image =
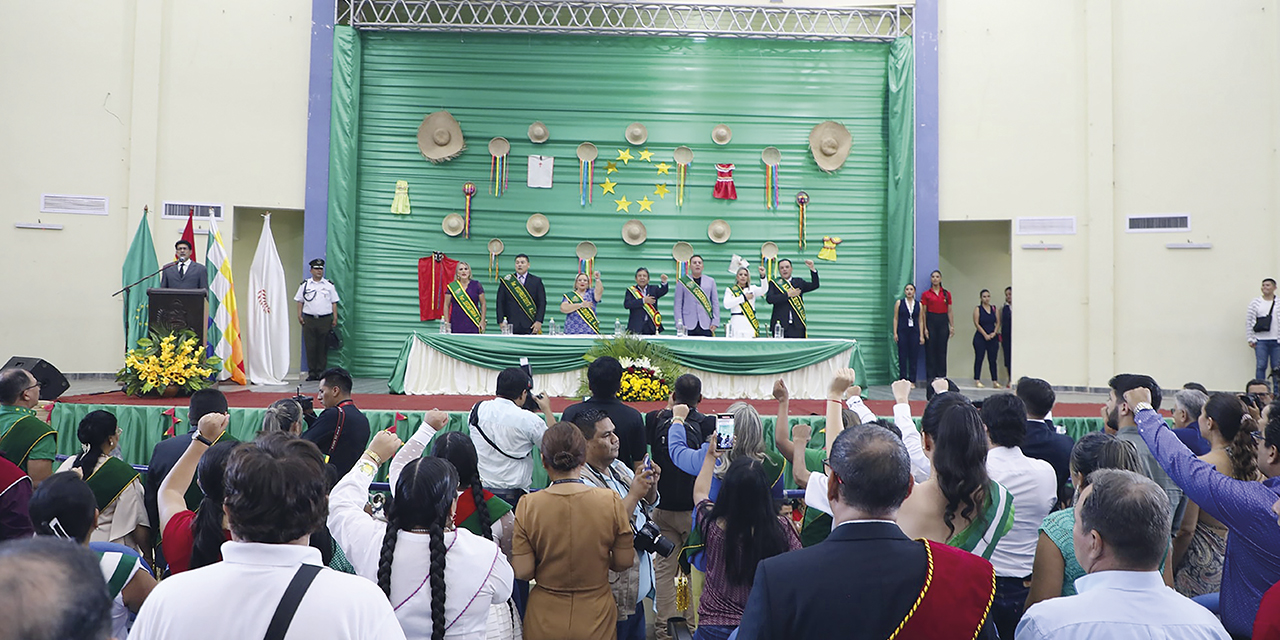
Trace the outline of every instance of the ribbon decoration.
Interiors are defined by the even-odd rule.
[[[799,234],[798,243],[799,249],[803,250],[806,244],[805,233],[805,226],[806,206],[809,202],[810,198],[806,192],[800,190],[796,197],[796,202],[799,208],[798,228]]]
[[[779,172],[780,162],[766,166],[765,179],[765,192],[766,200],[765,205],[767,210],[777,210],[779,206]]]
[[[594,183],[594,160],[590,161],[580,160],[580,175],[579,179],[580,189],[580,205],[585,206],[592,202],[592,186]]]
[[[469,239],[470,235],[471,209],[471,201],[477,190],[475,185],[471,182],[466,182],[463,186],[463,192],[465,196],[464,236]]]
[[[497,282],[499,278],[499,274],[497,268],[497,254],[490,251],[489,256],[489,276],[493,281]]]
[[[496,197],[501,197],[503,193],[508,188],[508,154],[491,156],[490,193]]]
[[[170,417],[171,421],[167,429],[163,435],[166,437],[173,437],[176,433],[175,428],[179,420],[175,415],[176,411],[175,408],[171,408],[166,411],[162,412],[162,415]]]
[[[683,207],[683,197],[687,176],[688,168],[691,163],[678,163],[677,167],[678,183],[678,188],[677,205]]]
[[[766,279],[770,281],[774,279],[777,269],[778,259],[777,257],[767,258],[762,253],[761,257],[762,263],[766,270]]]
[[[594,258],[590,258],[588,259],[579,259],[579,269],[578,273],[580,274],[584,273],[591,277],[594,272]]]

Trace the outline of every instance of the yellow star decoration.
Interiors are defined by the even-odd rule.
[[[651,162],[651,159],[654,153],[648,150],[649,149],[645,149],[640,152],[639,160],[643,161],[647,161]]]
[[[622,149],[618,151],[618,157],[615,159],[618,161],[622,161],[625,165],[629,165],[629,160],[634,158],[631,154],[629,149]]]
[[[670,192],[670,191],[665,183],[661,183],[656,185],[654,194],[660,196],[660,199],[665,199],[665,195]]]
[[[627,199],[625,195],[620,199],[614,200],[617,205],[616,211],[625,211],[629,213],[629,208],[632,202]]]
[[[639,211],[641,212],[648,211],[652,212],[651,208],[653,201],[649,200],[646,195],[642,200],[636,202],[640,207]]]
[[[606,167],[606,174],[610,174],[617,171],[616,163],[612,161],[608,161]]]
[[[614,188],[616,187],[617,183],[610,180],[611,179],[606,178],[606,180],[599,185],[602,189],[602,195],[612,193],[616,195]]]
[[[670,164],[663,162],[656,164],[658,174],[665,174],[669,175]]]

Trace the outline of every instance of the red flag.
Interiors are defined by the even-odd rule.
[[[397,411],[394,417],[394,421],[393,425],[388,431],[392,433],[396,433],[396,430],[400,421],[408,419],[407,416]]]
[[[189,216],[188,221],[182,235],[181,240],[185,240],[190,244],[191,250],[190,260],[194,262],[196,261],[196,256],[194,236],[194,228],[193,224],[194,214],[194,207],[189,210]],[[175,253],[175,259],[177,257]]]
[[[164,434],[164,436],[169,437],[176,435],[175,431],[175,427],[179,420],[176,416],[174,407],[169,409],[162,414],[171,418],[171,422]]]

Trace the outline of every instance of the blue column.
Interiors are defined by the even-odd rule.
[[[914,7],[913,39],[915,58],[915,108],[916,112],[915,153],[915,277],[917,291],[921,293],[929,289],[929,274],[940,266],[939,215],[939,158],[938,21],[938,0],[918,0]],[[922,348],[917,372],[925,373],[924,352]]]

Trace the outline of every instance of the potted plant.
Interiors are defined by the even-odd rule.
[[[117,373],[117,381],[123,385],[125,394],[136,396],[151,395],[170,397],[178,395],[189,395],[195,391],[212,386],[212,375],[221,369],[221,359],[216,356],[207,356],[193,331],[185,329],[163,335],[153,330],[148,333],[150,337],[139,339],[136,347],[126,354],[123,367]]]

